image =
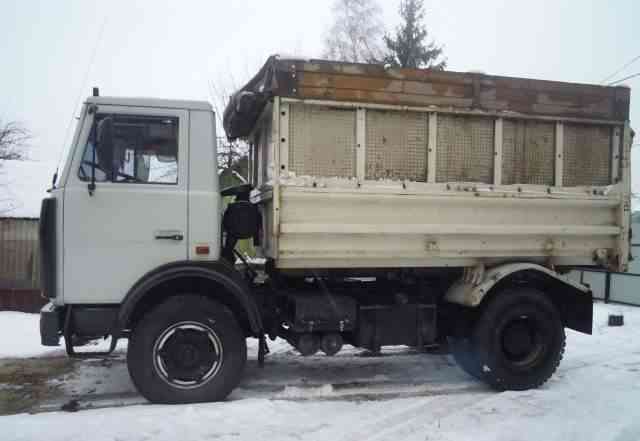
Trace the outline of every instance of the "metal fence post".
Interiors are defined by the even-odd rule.
[[[610,299],[611,278],[611,274],[610,272],[606,272],[605,277],[605,288],[604,301],[605,303],[609,303]]]

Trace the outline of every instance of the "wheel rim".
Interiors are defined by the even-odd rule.
[[[535,316],[529,315],[521,315],[507,321],[502,328],[500,334],[500,339],[502,351],[505,360],[515,368],[530,368],[538,363],[543,357],[546,352],[547,344],[547,332],[543,327],[541,323]]]
[[[153,350],[153,358],[155,371],[166,383],[173,387],[183,389],[191,389],[200,387],[216,376],[222,364],[223,356],[222,344],[219,337],[213,329],[201,322],[184,321],[172,325],[163,331],[161,335],[156,339]]]

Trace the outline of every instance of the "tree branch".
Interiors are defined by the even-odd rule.
[[[14,121],[11,121],[4,123],[0,120],[0,160],[4,161],[15,160],[24,160],[26,157],[26,153],[24,149],[32,137],[29,131],[19,123]]]

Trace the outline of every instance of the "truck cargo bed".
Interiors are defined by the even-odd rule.
[[[630,191],[629,156],[632,134],[628,124],[629,89],[481,75],[406,69],[387,69],[377,66],[273,58],[245,88],[236,94],[225,112],[225,127],[230,137],[245,137],[251,144],[252,200],[262,206],[263,222],[262,253],[282,269],[437,267],[487,264],[516,260],[563,266],[598,265],[624,271],[628,260]]]

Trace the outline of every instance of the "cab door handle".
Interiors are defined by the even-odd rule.
[[[162,231],[156,231],[154,234],[154,238],[160,240],[168,240],[181,241],[184,239],[184,235],[182,231],[176,230],[164,230]]]

